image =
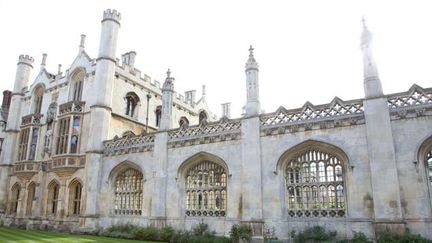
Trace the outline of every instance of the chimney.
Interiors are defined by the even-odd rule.
[[[122,65],[124,66],[126,65],[130,67],[130,70],[134,70],[134,65],[135,61],[136,53],[135,51],[131,51],[124,54],[122,54]]]
[[[191,104],[189,105],[193,106],[195,105],[196,95],[196,90],[189,90],[191,91],[186,91],[185,93],[185,97],[186,103]]]
[[[231,118],[230,109],[230,107],[231,103],[230,102],[221,104],[222,106],[222,117]]]

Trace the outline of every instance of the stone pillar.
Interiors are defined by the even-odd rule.
[[[96,65],[96,69],[94,82],[95,90],[97,90],[95,99],[90,106],[90,112],[89,137],[91,137],[87,145],[86,154],[86,176],[87,186],[85,208],[84,218],[86,218],[85,223],[85,227],[93,228],[97,226],[97,220],[93,220],[98,217],[99,190],[101,183],[101,162],[103,151],[103,141],[108,139],[109,128],[111,119],[111,106],[113,91],[113,86],[116,64],[116,58],[117,40],[121,16],[117,11],[109,9],[103,12],[103,16],[99,52]]]
[[[154,151],[155,169],[152,173],[153,190],[153,194],[151,202],[151,211],[150,220],[152,225],[156,227],[164,227],[166,220],[166,211],[167,177],[168,147],[167,148],[168,140],[168,131],[172,126],[172,121],[171,121],[173,101],[174,83],[174,78],[170,76],[172,74],[168,68],[166,80],[163,85],[162,94],[162,110],[160,132],[155,135]]]
[[[20,55],[17,67],[15,82],[10,104],[10,112],[8,116],[7,124],[5,132],[5,138],[2,153],[0,159],[0,212],[4,212],[6,210],[6,206],[8,190],[8,183],[10,168],[15,158],[16,146],[20,125],[22,98],[24,96],[23,89],[28,86],[29,82],[30,73],[33,67],[34,59],[27,55]]]
[[[56,218],[58,219],[62,219],[65,217],[67,210],[66,205],[67,207],[66,199],[67,201],[66,188],[66,181],[67,181],[65,177],[61,177],[60,180],[60,185],[58,198],[57,209]]]
[[[263,212],[262,173],[261,149],[260,138],[260,122],[259,117],[255,116],[255,117],[246,118],[242,120],[241,131],[242,160],[241,169],[241,196],[240,194],[241,202],[241,218],[242,224],[247,224],[253,229],[253,238],[254,242],[263,242]]]
[[[383,94],[381,83],[378,74],[377,67],[372,57],[371,44],[372,35],[363,21],[363,30],[361,47],[363,52],[364,70],[364,88],[365,92],[364,109],[368,152],[371,175],[372,190],[375,220],[375,230],[378,233],[388,230],[401,233],[406,228],[402,221],[403,218],[401,206],[400,190],[393,137],[391,125],[390,113],[387,99]]]

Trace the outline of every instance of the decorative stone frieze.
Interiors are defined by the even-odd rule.
[[[392,120],[411,118],[415,117],[424,116],[428,116],[432,115],[432,88],[427,88],[425,89],[415,84],[406,92],[399,93],[387,95],[388,103],[390,110]]]
[[[169,148],[178,147],[194,145],[201,144],[211,143],[223,141],[240,139],[241,135],[241,120],[239,119],[231,120],[225,117],[220,120],[216,122],[187,127],[181,127],[181,128],[172,130],[168,132],[169,138]]]
[[[141,152],[152,151],[154,146],[154,134],[149,134],[147,135],[127,136],[120,138],[115,137],[114,139],[105,141],[104,144],[104,156],[112,156],[122,154],[134,153]]]

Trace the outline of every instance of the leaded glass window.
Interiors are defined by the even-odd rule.
[[[18,150],[18,161],[22,161],[27,159],[27,154],[28,142],[29,138],[30,128],[25,128],[20,131],[19,143]]]
[[[54,181],[53,181],[49,184],[48,189],[48,206],[47,211],[48,215],[56,215],[59,198],[59,189],[60,187],[58,183]]]
[[[129,169],[117,175],[114,186],[115,190],[115,200],[114,213],[124,215],[141,215],[142,213],[143,184],[143,174],[137,170],[133,169]]]
[[[285,171],[288,214],[292,217],[342,217],[346,215],[345,198],[344,173],[342,161],[336,156],[329,153],[320,151],[319,149],[309,149],[289,159]]]
[[[69,211],[70,216],[71,215],[80,215],[81,211],[81,207],[82,189],[82,185],[79,181],[75,180],[69,185]]]
[[[210,161],[205,161],[197,164],[192,167],[187,171],[185,181],[186,179],[186,216],[226,216],[227,194],[227,175],[225,170],[222,166]]]

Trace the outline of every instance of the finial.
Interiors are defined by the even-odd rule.
[[[206,93],[206,85],[202,85],[202,97],[205,97]]]
[[[167,73],[167,78],[171,78],[170,77],[171,72],[169,68],[168,69],[166,73]]]
[[[367,27],[366,20],[364,16],[363,16],[361,21],[363,29],[361,37],[361,44],[362,48],[364,48],[370,45],[371,43],[372,38],[372,34]]]
[[[366,20],[364,16],[363,15],[361,21],[364,29],[367,29]]]
[[[254,49],[252,45],[250,45],[249,52],[250,52],[249,55],[251,58],[253,55],[253,53]]]
[[[58,64],[58,74],[59,76],[62,72],[61,71],[62,65],[60,64]]]
[[[43,53],[43,55],[41,65],[41,70],[44,69],[45,69],[46,63],[47,54],[45,53]]]
[[[80,52],[84,51],[85,45],[85,40],[86,36],[85,34],[81,34],[80,44],[79,46],[79,50]]]

